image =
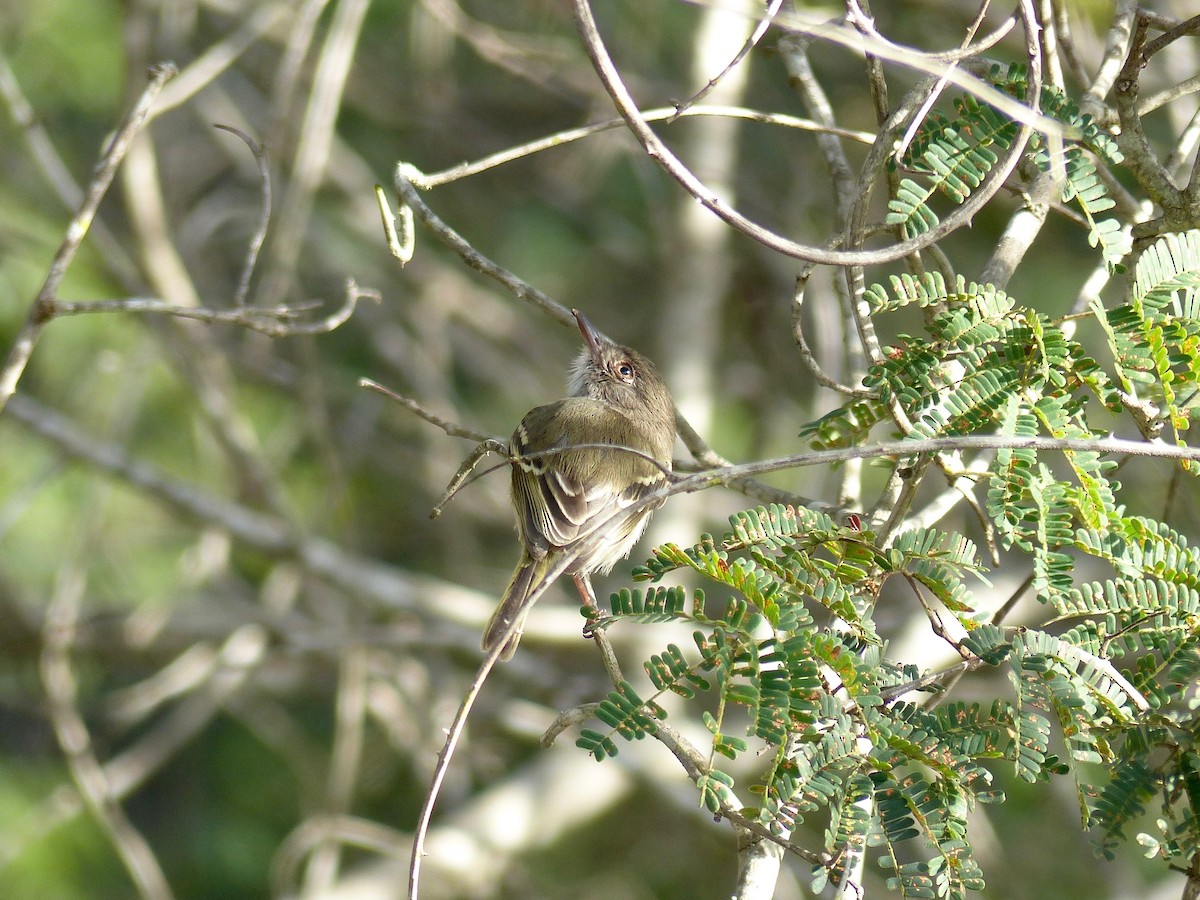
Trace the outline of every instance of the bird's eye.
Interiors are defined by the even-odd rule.
[[[627,360],[619,363],[616,368],[617,373],[623,381],[630,382],[634,379],[635,373],[634,366]]]

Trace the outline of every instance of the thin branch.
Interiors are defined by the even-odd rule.
[[[1031,117],[1029,109],[987,86],[977,92],[981,98],[1011,114],[1023,123],[1015,142],[1002,162],[990,172],[986,184],[936,226],[923,234],[880,250],[833,250],[795,242],[759,225],[732,208],[706,186],[666,146],[647,124],[626,87],[601,38],[587,0],[572,0],[577,26],[596,71],[623,117],[649,157],[656,162],[694,198],[728,224],[759,243],[786,256],[824,265],[874,265],[896,260],[936,242],[967,224],[999,188],[1015,166],[1030,132],[1029,120],[1036,121],[1039,129],[1061,135],[1059,124],[1040,116]],[[832,39],[841,33],[831,26],[806,26],[808,34]],[[861,46],[863,42],[859,35],[853,46]],[[941,64],[938,75],[947,68]]]
[[[693,782],[709,772],[708,758],[695,747],[666,721],[656,720],[655,738],[675,756],[688,776]],[[739,827],[760,837],[775,843],[809,862],[819,865],[828,865],[832,859],[826,854],[814,852],[798,845],[783,836],[775,834],[759,822],[747,818],[737,810],[723,806],[719,815]],[[541,740],[543,748],[551,747],[559,735],[568,729],[582,724],[592,718],[600,703],[588,703],[562,712],[546,730]]]
[[[844,232],[855,189],[855,177],[842,142],[835,139],[836,133],[833,129],[836,121],[833,105],[813,71],[807,51],[807,41],[800,39],[794,34],[785,34],[777,43],[777,51],[782,57],[790,86],[799,93],[811,116],[825,129],[817,134],[815,142],[822,154],[826,168],[830,174],[834,204],[834,228],[836,232]],[[878,136],[872,135],[869,144],[874,144]],[[834,247],[841,245],[833,242]]]
[[[1144,116],[1180,98],[1200,91],[1200,75],[1197,75],[1155,93],[1139,101],[1137,107],[1139,115]]]
[[[1041,452],[1091,452],[1174,460],[1200,460],[1200,447],[1182,446],[1114,438],[1088,439],[1068,439],[998,435],[967,435],[963,436],[913,440],[894,440],[856,447],[814,451],[709,470],[685,477],[642,498],[637,504],[647,504],[678,493],[688,493],[735,481],[740,478],[796,468],[845,462],[852,459],[894,458],[899,459],[967,450],[1032,449]]]
[[[1011,15],[1003,20],[993,31],[976,41],[975,36],[990,4],[990,0],[984,0],[974,22],[968,29],[968,36],[958,47],[950,50],[929,52],[898,44],[883,36],[875,27],[873,19],[860,10],[855,11],[852,19],[847,17],[859,32],[870,38],[873,43],[882,45],[888,52],[881,51],[878,46],[870,46],[865,51],[881,58],[903,62],[911,58],[923,59],[932,62],[941,62],[953,65],[986,52],[1000,42],[1011,30],[1017,20]],[[856,4],[851,0],[851,6]]]
[[[48,274],[0,371],[0,412],[2,412],[15,391],[44,328],[52,316],[47,314],[48,306],[55,300],[59,288],[126,153],[145,121],[153,104],[166,83],[178,71],[173,63],[162,63],[151,70],[149,83],[134,106],[121,123],[96,167],[94,176],[71,222],[51,264]]]
[[[292,896],[294,875],[302,860],[312,852],[313,848],[332,841],[399,860],[405,856],[403,845],[407,844],[407,836],[379,823],[346,814],[319,814],[306,818],[282,841],[272,861],[270,878],[274,897]]]
[[[593,85],[582,68],[572,64],[578,62],[569,53],[569,46],[565,41],[539,40],[527,34],[514,34],[468,15],[460,0],[421,0],[421,6],[450,32],[470,47],[485,61],[533,85],[540,91],[545,91],[579,106],[581,97],[590,98]]]
[[[803,273],[797,276],[792,308],[792,332],[802,361],[819,385],[846,396],[865,399],[876,396],[875,392],[862,388],[856,388],[843,384],[825,373],[808,343],[804,334],[802,314],[809,274]]]
[[[218,123],[213,126],[232,134],[239,138],[250,150],[255,160],[259,174],[262,197],[262,210],[259,224],[250,242],[234,299],[234,306],[244,307],[249,290],[250,283],[261,249],[266,237],[272,212],[272,192],[269,168],[263,148],[245,132],[233,126]]]
[[[118,802],[132,793],[169,762],[179,750],[199,734],[221,710],[223,702],[241,688],[247,676],[262,659],[269,644],[267,632],[259,624],[247,624],[238,628],[223,642],[215,665],[205,676],[205,680],[169,712],[162,716],[129,747],[103,764],[102,774],[112,800]],[[10,865],[23,852],[22,845],[40,838],[84,811],[84,801],[77,790],[65,789],[53,793],[30,818],[33,823],[7,829],[5,843],[0,848],[0,868]],[[131,702],[114,711],[119,718],[126,711],[145,716],[152,710],[153,700],[136,710],[139,699],[131,696]]]
[[[143,277],[150,286],[150,292],[180,306],[199,307],[202,303],[196,282],[184,258],[180,244],[173,236],[159,156],[159,147],[153,140],[134,140],[130,148],[120,172],[122,198],[128,214],[132,240]]]
[[[948,64],[976,54],[980,43],[946,52],[927,53],[889,42],[872,34],[866,34],[839,21],[797,11],[780,18],[777,24],[809,37],[840,45],[862,56],[869,54],[937,78],[948,72],[950,82],[1013,119],[1039,132],[1063,136],[1062,124],[1029,108],[983,79]]]
[[[226,499],[180,479],[171,477],[155,466],[129,456],[125,448],[87,434],[66,417],[20,394],[11,400],[7,413],[64,453],[125,482],[192,521],[198,521],[229,533],[230,538],[266,556],[293,559],[307,573],[360,598],[371,607],[384,610],[416,610],[429,617],[473,628],[481,626],[494,603],[493,598],[436,578],[415,574],[348,551],[329,540],[300,533],[290,521]]]
[[[471,162],[465,162],[444,170],[427,174],[410,167],[406,174],[418,189],[426,190],[478,174],[501,165],[598,134],[625,126],[625,119],[617,118],[554,133],[540,139],[516,146]],[[730,118],[832,135],[869,145],[875,136],[866,132],[823,125],[812,120],[779,113],[769,113],[743,107],[720,105],[679,108],[663,107],[643,111],[642,115],[648,121],[665,121],[669,123],[676,118],[709,117]]]
[[[736,54],[722,69],[719,73],[711,78],[703,88],[687,100],[677,106],[676,117],[684,115],[693,105],[702,101],[708,94],[712,92],[731,70],[739,64],[762,39],[782,5],[783,0],[769,0],[766,11],[751,34]]]
[[[84,200],[85,192],[75,179],[70,169],[54,145],[47,130],[23,92],[5,56],[0,51],[0,95],[8,107],[10,116],[17,129],[24,137],[29,155],[45,181],[66,210],[74,212]],[[140,276],[133,262],[123,246],[105,226],[102,220],[95,220],[89,233],[109,268],[129,291],[140,287]]]
[[[481,443],[492,442],[505,445],[500,439],[482,432],[471,429],[446,419],[428,410],[417,401],[401,394],[371,379],[363,377],[359,379],[358,385],[380,394],[401,405],[422,419],[432,424],[450,436],[467,438]]]
[[[1143,67],[1152,57],[1175,41],[1184,36],[1200,32],[1200,15],[1195,15],[1188,19],[1172,26],[1156,39],[1145,44],[1140,53],[1140,63]]]
[[[514,617],[507,631],[485,656],[470,684],[446,733],[446,739],[440,751],[414,831],[408,875],[408,900],[418,900],[419,894],[421,867],[425,853],[424,847],[434,809],[452,757],[464,731],[469,714],[489,674],[505,649],[508,638],[517,628],[519,617]],[[568,553],[564,562],[553,567],[550,575],[533,588],[525,603],[531,605],[576,558]]]
[[[1081,60],[1075,43],[1072,25],[1066,2],[1062,0],[1052,0],[1053,12],[1056,30],[1059,38],[1059,49],[1066,67],[1072,78],[1080,85],[1088,84],[1090,80],[1087,70]]]
[[[773,833],[767,826],[744,815],[742,811],[721,804],[720,816],[746,831],[777,844],[801,858],[816,865],[828,866],[832,861],[832,857],[824,853],[816,853],[793,842],[789,839]],[[708,772],[706,757],[695,748],[668,722],[657,720],[655,737],[674,754],[690,778],[694,781]]]
[[[436,215],[423,201],[415,185],[421,177],[421,173],[409,164],[401,162],[397,166],[394,176],[395,187],[401,202],[411,208],[415,216],[441,242],[452,249],[469,267],[498,282],[518,298],[530,304],[561,324],[575,327],[576,321],[570,310],[557,302],[540,290],[511,273],[476,250],[459,234]]]
[[[281,58],[272,82],[270,95],[271,109],[269,126],[265,129],[267,146],[284,147],[290,139],[290,130],[294,123],[293,106],[298,86],[303,84],[301,78],[304,62],[308,59],[319,21],[330,0],[289,0],[290,17],[286,40],[280,51]]]
[[[1042,229],[1066,172],[1062,162],[1062,135],[1051,135],[1048,141],[1052,162],[1047,170],[1038,173],[1026,196],[1026,204],[1012,216],[993,253],[980,275],[981,281],[1004,287]],[[1058,72],[1056,55],[1045,51],[1035,36],[1040,29],[1044,41],[1054,42],[1053,18],[1042,0],[1048,22],[1040,22],[1036,12],[1027,1],[1020,5],[1025,23],[1026,53],[1031,83],[1029,95],[1035,111],[1040,109],[1043,58],[1047,56],[1053,64],[1052,72]],[[1057,73],[1057,81],[1061,82],[1061,73]],[[1060,86],[1053,78],[1050,83]]]
[[[463,462],[448,484],[442,496],[428,515],[432,519],[439,517],[445,507],[457,494],[463,488],[484,475],[508,464],[508,446],[501,441],[489,439],[479,443]],[[479,476],[470,477],[479,463],[488,453],[496,453],[505,457],[505,463],[486,471]]]
[[[174,305],[155,298],[129,298],[87,301],[65,301],[50,299],[41,305],[47,321],[58,317],[88,314],[121,312],[165,315],[213,324],[232,324],[276,338],[329,333],[351,318],[360,299],[381,300],[378,291],[359,287],[353,279],[348,279],[343,304],[326,316],[309,321],[292,321],[320,304],[278,306],[273,308],[247,307],[224,310]]]
[[[239,27],[211,46],[180,70],[179,74],[163,92],[159,103],[152,112],[151,118],[155,118],[190,101],[198,93],[209,86],[255,43],[268,33],[292,11],[292,2],[285,1],[244,7],[251,11]]]
[[[72,566],[60,572],[57,586],[45,621],[44,644],[40,662],[41,677],[46,693],[48,714],[72,777],[85,804],[113,845],[144,900],[170,900],[173,895],[154,853],[145,839],[129,820],[112,790],[94,750],[90,732],[77,703],[77,684],[71,668],[69,652],[74,642],[80,602],[85,586],[83,575]]]
[[[1178,143],[1164,162],[1164,167],[1173,178],[1182,179],[1187,158],[1192,155],[1200,141],[1200,110],[1193,114],[1188,124],[1179,137]],[[1189,186],[1189,191],[1196,191],[1196,182],[1194,175]],[[1200,153],[1193,160],[1193,166],[1197,165],[1196,159],[1200,159]]]
[[[562,711],[546,729],[543,734],[540,743],[543,749],[548,749],[552,747],[559,736],[569,729],[581,725],[594,717],[601,704],[597,702],[590,702]]]
[[[991,284],[1000,289],[1005,288],[1016,269],[1042,230],[1055,199],[1059,194],[1059,182],[1054,166],[1047,170],[1038,172],[1025,195],[1025,203],[1013,214],[996,244],[995,249],[979,275],[981,282]]]
[[[1155,44],[1160,50],[1162,37],[1147,44],[1146,33],[1150,26],[1147,17],[1140,13],[1136,17],[1127,55],[1115,85],[1115,98],[1121,126],[1120,143],[1125,158],[1124,163],[1150,197],[1163,209],[1164,216],[1168,218],[1167,228],[1173,227],[1171,217],[1186,206],[1182,192],[1172,181],[1169,174],[1159,162],[1143,128],[1138,106],[1141,70],[1149,60],[1148,48]]]
[[[312,80],[312,89],[303,117],[298,144],[292,162],[292,175],[283,198],[277,224],[269,251],[269,267],[260,286],[264,304],[270,306],[281,304],[291,287],[295,264],[305,244],[305,235],[311,216],[313,200],[328,163],[338,113],[369,4],[368,0],[345,0],[336,5]]]
[[[905,683],[882,689],[879,694],[885,704],[890,703],[911,692],[923,690],[939,685],[942,693],[949,690],[951,678],[955,681],[967,672],[980,668],[985,664],[979,659],[961,661],[945,669],[928,673],[921,677]]]
[[[896,161],[900,161],[921,126],[925,122],[926,116],[949,83],[950,73],[957,64],[957,60],[949,63],[950,67],[936,82],[921,107],[913,118],[908,128],[898,144],[893,156]],[[964,59],[975,54],[971,50],[971,43],[988,10],[991,0],[984,0],[973,21],[969,27],[960,47]],[[990,37],[994,38],[993,43],[998,42],[1016,23],[1016,15],[1010,15]]]
[[[1080,101],[1080,109],[1100,122],[1108,124],[1112,119],[1111,109],[1104,102],[1117,80],[1126,58],[1138,9],[1138,0],[1115,0],[1112,21],[1107,31],[1102,59],[1090,84],[1085,91]]]

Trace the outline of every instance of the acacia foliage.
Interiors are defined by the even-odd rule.
[[[775,504],[738,513],[723,536],[704,535],[694,546],[661,545],[634,576],[655,586],[615,593],[605,616],[590,612],[592,629],[677,622],[692,628],[692,646],[669,644],[644,662],[649,689],[622,682],[598,707],[600,727],[583,730],[577,744],[600,760],[618,754],[616,738],[643,739],[666,717],[661,697],[675,693],[711,734],[710,764],[696,780],[701,802],[716,814],[737,809],[783,837],[813,818],[824,825],[823,849],[833,862],[814,868],[815,887],[843,880],[865,853],[885,869],[889,886],[910,897],[960,897],[984,887],[984,874],[973,853],[968,814],[976,804],[1004,801],[995,779],[1000,766],[1034,785],[1062,775],[1075,785],[1081,823],[1106,858],[1131,839],[1164,864],[1186,867],[1200,844],[1200,726],[1193,689],[1200,672],[1200,557],[1186,536],[1154,518],[1127,512],[1113,459],[1093,451],[1014,449],[996,451],[976,485],[990,538],[1008,551],[1005,566],[1028,565],[1030,588],[1047,612],[1040,627],[1009,627],[978,603],[988,584],[977,544],[961,533],[913,526],[882,538],[851,517],[846,525],[804,507]],[[1117,424],[1184,448],[1200,383],[1200,231],[1164,234],[1132,254],[1129,227],[1103,215],[1113,206],[1095,166],[1121,162],[1115,144],[1061,95],[1045,89],[1041,107],[1077,135],[1064,147],[1064,200],[1076,203],[1102,264],[1115,274],[1134,265],[1123,302],[1107,307],[1097,300],[1082,315],[1057,320],[995,286],[937,274],[899,275],[865,289],[864,298],[876,325],[910,307],[922,311],[923,333],[902,336],[863,379],[867,391],[803,427],[801,434],[818,450],[863,445],[885,422],[907,440],[984,434],[1085,440],[1108,436]],[[954,118],[931,114],[905,158],[910,172],[890,205],[889,222],[914,236],[937,224],[929,200],[937,193],[965,201],[1012,138],[1015,124],[971,97],[963,97]],[[890,655],[875,623],[878,600],[890,582],[918,598],[936,632],[955,645],[964,662],[949,672],[929,673]],[[920,691],[939,692],[952,675],[982,668],[1002,669],[1011,689],[987,702],[914,702]],[[688,569],[712,584],[692,592],[657,582]],[[992,72],[998,87],[1023,98],[1022,71]],[[762,761],[744,785],[725,762],[749,756]],[[1028,156],[1039,167],[1050,165],[1045,145],[1035,141]],[[1184,458],[1178,471],[1194,475],[1195,465]]]

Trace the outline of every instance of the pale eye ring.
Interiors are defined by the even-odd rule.
[[[617,365],[616,370],[621,379],[627,382],[632,382],[635,375],[635,371],[633,365],[628,361],[623,361]]]

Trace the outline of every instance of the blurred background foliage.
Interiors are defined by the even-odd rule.
[[[0,122],[0,344],[12,344],[106,138],[160,59],[208,72],[196,89],[156,117],[125,165],[59,295],[68,301],[143,296],[220,309],[231,305],[261,203],[256,165],[244,144],[212,124],[235,125],[265,144],[276,210],[250,302],[339,304],[347,277],[381,294],[330,335],[273,340],[242,329],[126,315],[79,316],[51,323],[0,426],[0,877],[4,898],[97,898],[135,894],[104,827],[82,809],[47,712],[41,667],[47,610],[77,590],[78,626],[70,651],[80,709],[97,757],[178,897],[400,896],[410,830],[445,726],[478,659],[477,635],[517,553],[503,472],[476,483],[432,523],[427,516],[469,446],[356,385],[370,376],[464,426],[506,436],[527,408],[556,397],[579,339],[477,275],[422,232],[414,261],[401,270],[386,252],[372,190],[402,159],[430,172],[614,114],[581,49],[565,3],[414,0],[271,2],[267,0],[51,0],[0,6],[5,115]],[[708,444],[735,461],[799,451],[798,429],[837,403],[802,368],[791,333],[794,264],[713,223],[617,129],[440,187],[425,200],[481,252],[658,360]],[[616,766],[597,766],[565,741],[545,752],[537,738],[558,711],[602,694],[604,675],[566,592],[539,608],[518,657],[493,675],[450,774],[431,847],[429,896],[689,898],[727,896],[736,863],[729,832],[699,812],[687,781],[657,745],[629,748]],[[977,849],[993,898],[1146,897],[1161,889],[1135,860],[1096,862],[1067,788],[1028,789],[1002,775],[1010,802],[988,810]],[[835,229],[828,175],[812,134],[769,125],[686,118],[660,131],[750,217],[796,239],[819,244]],[[664,107],[695,93],[706,3],[597,3],[601,27],[640,103]],[[1077,222],[1054,218],[1008,290],[1050,315],[1067,309],[1096,261]],[[977,11],[973,2],[877,2],[878,30],[927,51],[956,47]],[[810,55],[841,127],[876,128],[860,57],[816,43]],[[730,103],[802,116],[806,114],[768,37],[744,62]],[[652,536],[689,543],[751,500],[715,491],[672,502]],[[830,374],[847,378],[842,318],[829,276],[817,273],[803,315]],[[1016,201],[996,203],[942,247],[969,279],[988,256]],[[1063,1],[1081,51],[1095,60],[1112,4]],[[780,487],[827,502],[837,501],[838,479],[804,469],[774,477]],[[133,478],[120,462],[151,466],[165,482],[220,509],[182,505]],[[1121,477],[1160,516],[1167,489],[1142,469]],[[106,464],[43,436],[48,422],[111,454]],[[756,3],[727,2],[735,49],[759,13]],[[341,85],[328,41],[342,37],[353,55]],[[909,633],[903,608],[892,623],[896,641],[928,639],[923,620]],[[322,88],[337,112],[326,129],[309,102]],[[804,867],[792,867],[777,896],[803,896]],[[1194,531],[1193,503],[1176,501],[1170,521]],[[1007,39],[991,51],[1002,62],[1020,58],[1020,44]],[[1167,107],[1157,134],[1177,135],[1180,111]],[[917,79],[900,68],[888,71],[897,95]],[[205,71],[215,47],[231,51],[226,66]],[[260,515],[240,532],[230,510]],[[852,165],[861,162],[866,145],[846,144]],[[385,572],[373,589],[355,582]]]

